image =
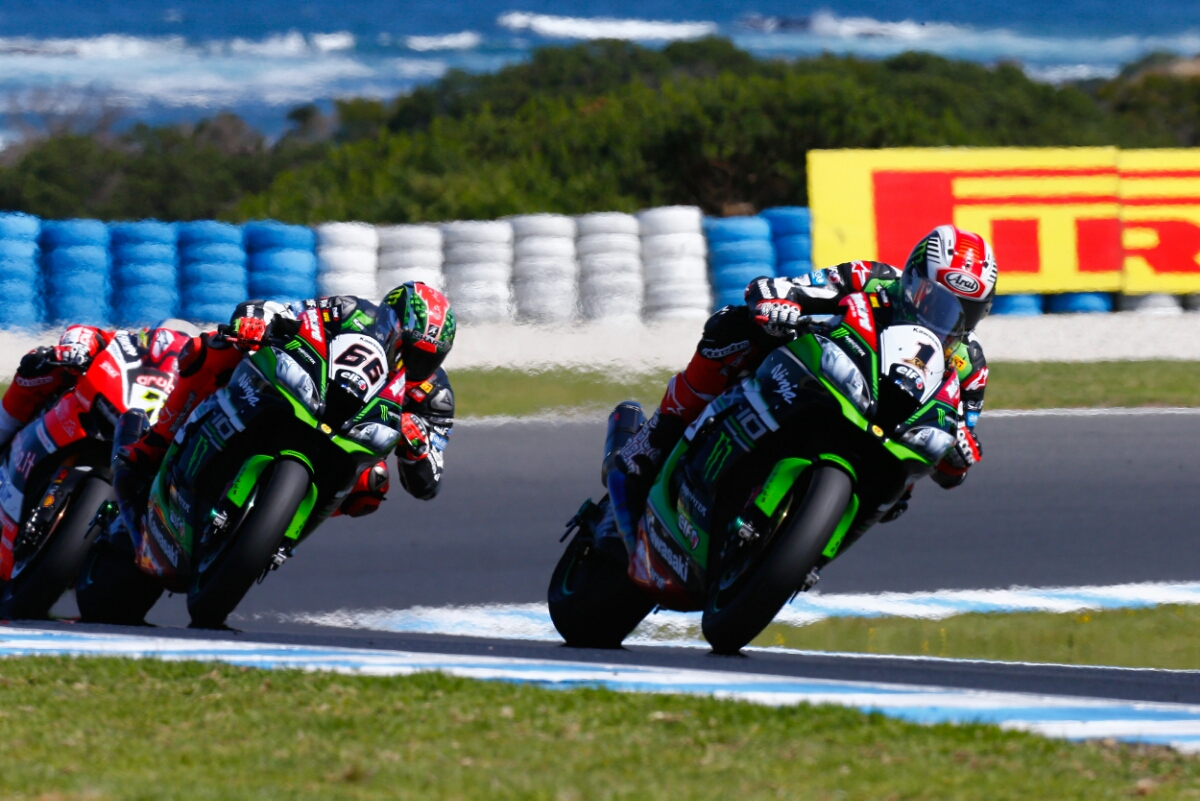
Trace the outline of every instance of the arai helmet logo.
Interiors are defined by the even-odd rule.
[[[974,276],[968,273],[959,271],[951,271],[943,274],[942,279],[949,287],[961,293],[972,296],[978,294],[981,288],[980,281]]]

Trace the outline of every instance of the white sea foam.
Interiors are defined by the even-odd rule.
[[[458,33],[436,36],[410,36],[405,39],[405,45],[410,49],[420,52],[447,50],[468,50],[479,46],[483,40],[480,34],[473,31],[463,31]]]
[[[500,26],[515,31],[528,31],[547,38],[590,39],[608,38],[641,41],[661,41],[697,38],[718,33],[719,27],[715,22],[697,21],[656,21],[637,19],[563,17],[522,12],[510,12],[500,16],[496,21]]]

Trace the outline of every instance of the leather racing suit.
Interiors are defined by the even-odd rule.
[[[0,404],[0,446],[4,445],[45,407],[74,386],[78,380],[87,370],[95,356],[107,347],[115,332],[85,325],[71,325],[61,334],[58,345],[38,347],[32,350],[22,358],[13,380],[6,391]]]
[[[181,356],[179,379],[159,414],[158,421],[135,442],[119,446],[114,467],[114,487],[126,526],[132,526],[144,511],[149,485],[173,439],[180,437],[192,412],[216,390],[226,385],[246,352],[228,341],[206,332],[190,342]],[[421,381],[405,382],[400,439],[395,451],[401,484],[414,498],[430,500],[439,492],[444,463],[443,457],[453,423],[454,397],[446,372],[440,368],[431,376]],[[335,325],[337,333],[370,333],[378,307],[373,302],[353,296],[333,296],[286,305],[249,300],[238,307],[233,319],[257,318],[263,320],[267,333],[311,309],[319,310],[327,327]],[[335,513],[355,517],[373,512],[385,496],[389,484],[386,463],[382,461],[364,471]],[[394,381],[399,372],[393,368],[387,381]]]
[[[877,291],[901,278],[901,270],[878,261],[855,261],[792,278],[763,278],[754,280],[746,290],[746,305],[727,306],[714,313],[707,321],[698,348],[685,370],[671,378],[658,410],[658,418],[631,439],[621,454],[627,465],[636,467],[639,460],[657,470],[658,462],[676,444],[685,429],[717,395],[755,371],[769,353],[788,340],[775,335],[755,319],[754,307],[763,300],[782,299],[798,303],[804,315],[841,315],[841,301],[853,293]],[[947,489],[961,484],[971,464],[981,457],[973,431],[983,408],[988,372],[982,346],[972,331],[949,356],[949,366],[958,371],[968,437],[960,430],[959,441],[937,466],[932,478]],[[889,521],[906,508],[907,495],[897,505]],[[640,477],[639,484],[647,488],[653,475]],[[966,460],[959,451],[960,447],[971,449]]]

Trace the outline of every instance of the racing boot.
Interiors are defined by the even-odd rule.
[[[635,530],[635,522],[642,514],[650,491],[667,455],[682,437],[687,425],[683,418],[658,411],[626,444],[607,475],[607,482],[618,528],[628,544],[632,543]]]
[[[145,412],[139,409],[130,409],[120,417],[114,431],[114,443],[112,463],[113,471],[113,484],[122,523],[129,532],[138,531],[138,521],[146,506],[155,471],[148,458],[132,447],[150,430],[150,422]]]

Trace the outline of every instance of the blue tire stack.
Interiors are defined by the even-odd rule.
[[[177,235],[179,261],[180,317],[200,323],[227,322],[238,303],[248,299],[246,259],[241,228],[230,224],[213,221],[198,221],[178,224]]]
[[[42,253],[42,270],[47,322],[53,325],[79,323],[102,326],[109,324],[110,263],[108,227],[101,221],[76,219],[44,222],[39,237]]]
[[[1051,313],[1094,313],[1113,312],[1113,296],[1109,293],[1089,292],[1087,293],[1065,293],[1046,296],[1046,310]]]
[[[810,210],[806,207],[785,206],[765,209],[759,215],[768,222],[771,230],[771,236],[777,259],[776,270],[779,276],[792,277],[810,273],[813,268],[811,253],[811,219]]]
[[[0,298],[4,299],[0,306],[0,329],[36,327],[41,322],[40,295],[40,249],[38,245],[40,222],[37,217],[19,213],[0,214]]]
[[[266,221],[247,223],[243,229],[244,242],[248,257],[248,288],[252,298],[289,302],[317,296],[317,261],[315,253],[315,233],[307,227]]]
[[[177,286],[176,249],[176,232],[173,224],[149,220],[140,222],[116,223],[109,225],[113,292],[113,320],[118,326],[133,327],[148,325],[175,315],[179,298]]]
[[[704,229],[708,243],[710,269],[715,308],[745,303],[744,296],[747,285],[757,277],[772,277],[776,276],[775,255],[771,240],[771,229],[766,220],[759,217],[732,217],[728,218],[705,218]]]
[[[1041,296],[1033,294],[1018,294],[1014,295],[1000,295],[996,296],[990,313],[996,315],[1019,316],[1035,316],[1043,313]]]

